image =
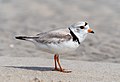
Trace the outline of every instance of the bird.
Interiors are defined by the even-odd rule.
[[[76,50],[85,39],[88,34],[90,33],[94,33],[94,31],[90,28],[88,23],[83,21],[79,21],[79,22],[74,23],[70,25],[66,28],[62,28],[46,32],[42,32],[34,36],[30,36],[18,35],[14,37],[17,39],[22,40],[29,41],[33,43],[42,51],[47,52],[53,54],[54,54],[54,70],[57,71],[67,73],[72,71],[68,71],[62,68],[61,63],[60,65],[59,55],[64,55],[71,52]]]

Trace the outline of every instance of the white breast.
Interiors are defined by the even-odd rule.
[[[56,54],[62,54],[69,53],[76,50],[79,46],[78,42],[76,42],[74,41],[73,43],[72,39],[69,41],[62,42],[58,44],[50,43],[52,44],[45,44],[35,43],[36,46],[41,50],[49,53]]]

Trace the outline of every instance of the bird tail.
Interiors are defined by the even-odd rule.
[[[26,40],[30,41],[35,39],[39,37],[29,36],[17,36],[14,38],[21,40]]]

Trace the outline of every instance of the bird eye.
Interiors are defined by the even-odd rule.
[[[85,22],[85,26],[89,23]]]
[[[84,26],[80,26],[81,29],[84,29]]]

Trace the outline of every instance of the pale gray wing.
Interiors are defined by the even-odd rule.
[[[56,32],[44,32],[46,33],[41,33],[37,34],[37,37],[39,38],[35,38],[35,41],[39,42],[37,43],[47,44],[54,43],[55,44],[59,43],[70,40],[72,38],[70,34],[66,33]]]

